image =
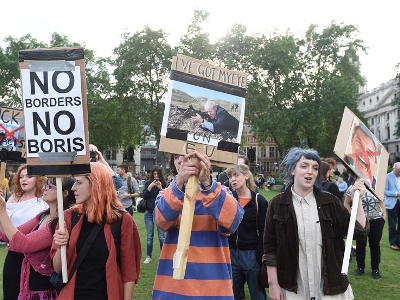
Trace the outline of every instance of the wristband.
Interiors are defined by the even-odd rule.
[[[206,190],[210,189],[213,183],[211,180],[211,183],[209,185],[205,186],[201,183],[201,185],[202,189]]]

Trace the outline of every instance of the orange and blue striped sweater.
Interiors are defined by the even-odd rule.
[[[169,299],[179,300],[186,299],[206,300],[213,299],[220,300],[233,299],[231,262],[228,243],[228,237],[231,233],[235,232],[241,221],[244,213],[243,209],[229,191],[219,183],[213,182],[212,187],[206,191],[199,186],[199,193],[197,194],[185,276],[183,280],[173,280],[173,256],[176,250],[177,246],[184,194],[173,181],[167,189],[161,191],[157,197],[154,217],[156,225],[167,232],[161,253],[153,289],[152,300]]]

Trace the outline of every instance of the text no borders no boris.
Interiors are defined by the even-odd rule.
[[[75,66],[74,70],[68,71],[41,71],[35,72],[29,69],[21,69],[21,75],[23,98],[24,111],[26,128],[26,147],[27,157],[39,157],[38,153],[55,152],[71,152],[76,151],[78,155],[86,155],[85,147],[86,143],[85,136],[82,89],[81,88],[81,79],[80,66]]]

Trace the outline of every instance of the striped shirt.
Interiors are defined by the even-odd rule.
[[[176,251],[184,196],[184,192],[179,189],[175,182],[172,182],[167,189],[161,191],[158,196],[154,213],[155,223],[167,233],[161,253],[153,290],[152,299],[172,299],[176,300],[185,299],[207,300],[212,299],[218,300],[233,299],[231,262],[227,237],[236,230],[242,219],[244,211],[240,205],[225,187],[222,187],[220,183],[214,182],[209,190],[203,190],[200,185],[196,199],[191,236],[189,246],[185,276],[183,280],[173,279],[173,256]]]

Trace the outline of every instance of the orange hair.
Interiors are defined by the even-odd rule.
[[[97,162],[90,162],[91,173],[84,176],[89,180],[91,187],[90,196],[88,200],[80,204],[73,205],[74,210],[87,215],[89,222],[95,222],[99,224],[101,223],[104,216],[106,223],[112,223],[121,217],[121,213],[117,211],[125,209],[118,199],[112,177],[105,166],[101,163]]]
[[[336,161],[335,159],[330,157],[331,158],[326,158],[322,160],[326,162],[334,169],[336,166]]]
[[[12,181],[13,190],[13,194],[20,198],[24,193],[20,184],[20,178],[21,172],[25,169],[27,169],[27,164],[21,164],[18,169]],[[36,185],[35,196],[37,197],[41,197],[43,192],[43,187],[46,183],[47,181],[47,177],[45,176],[35,176],[36,180]]]

